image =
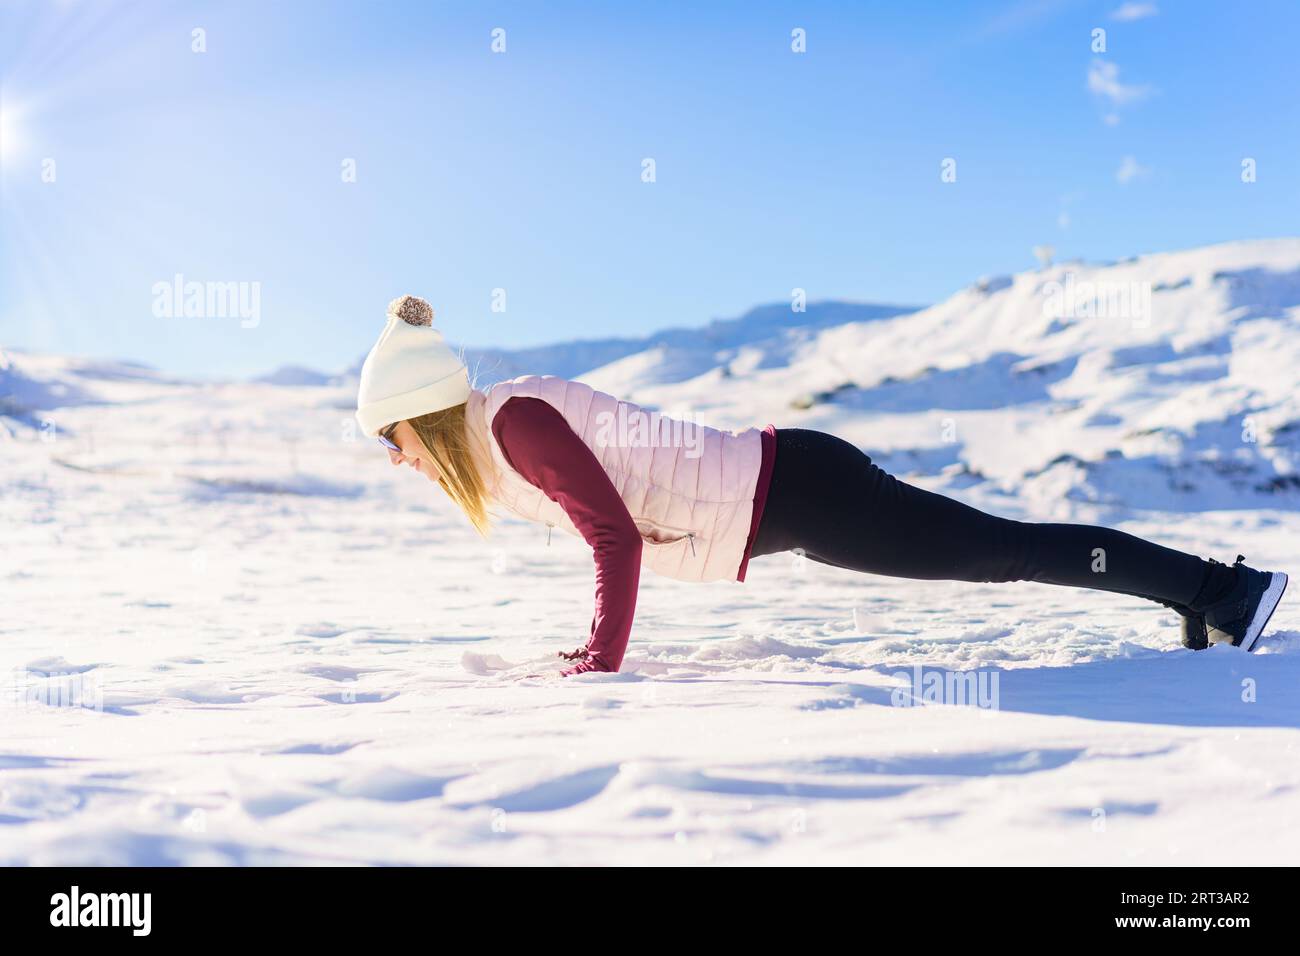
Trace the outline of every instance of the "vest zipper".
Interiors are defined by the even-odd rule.
[[[550,522],[546,522],[547,528],[547,538],[546,543],[549,548],[551,541],[551,530],[554,525]]]
[[[660,532],[677,533],[681,536],[664,540],[657,540],[642,533],[643,540],[649,541],[653,544],[667,545],[685,539],[688,543],[692,556],[697,556],[694,540],[698,533],[691,530],[678,528],[648,519],[634,519],[638,526],[638,530],[642,530],[642,526]]]

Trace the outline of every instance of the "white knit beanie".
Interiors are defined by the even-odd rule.
[[[356,417],[366,435],[374,437],[387,425],[458,405],[468,400],[471,390],[465,365],[432,326],[433,310],[426,300],[407,295],[394,300],[388,305],[386,325],[361,367]]]

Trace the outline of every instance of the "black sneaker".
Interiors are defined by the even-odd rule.
[[[1259,638],[1281,599],[1288,583],[1288,576],[1280,572],[1262,572],[1244,565],[1244,556],[1239,555],[1233,567],[1238,575],[1235,585],[1229,594],[1215,604],[1197,609],[1202,614],[1208,643],[1228,643],[1248,651],[1253,651]]]

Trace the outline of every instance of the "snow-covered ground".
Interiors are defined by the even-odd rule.
[[[438,491],[354,434],[348,385],[182,382],[136,366],[13,353],[0,362],[0,720],[0,863],[857,863],[1238,864],[1295,862],[1300,844],[1300,595],[1283,603],[1260,652],[1181,650],[1174,615],[1135,599],[1039,586],[912,582],[858,575],[783,555],[755,560],[747,584],[690,585],[646,576],[624,673],[559,679],[556,652],[583,642],[591,618],[591,555],[580,541],[504,520],[488,543],[477,539]],[[690,341],[657,342],[582,376],[596,386],[731,428],[756,423],[823,428],[854,440],[908,479],[1010,516],[1101,521],[1198,553],[1300,572],[1300,492],[1294,480],[1300,431],[1300,239],[1162,254],[1108,267],[1065,266],[984,282],[920,313],[815,328],[729,330],[721,354],[690,354]],[[1075,282],[1151,284],[1149,316],[1045,315],[1044,285],[1073,271]],[[967,676],[991,707],[903,706],[915,678]]]

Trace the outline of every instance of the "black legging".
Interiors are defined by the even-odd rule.
[[[855,446],[833,435],[805,429],[778,429],[776,458],[769,491],[751,557],[801,548],[809,559],[847,569],[897,577],[988,582],[1031,581],[1125,593],[1175,607],[1193,604],[1209,581],[1221,566],[1119,531],[1088,525],[1022,522],[990,515],[951,499],[908,485],[883,471]]]

